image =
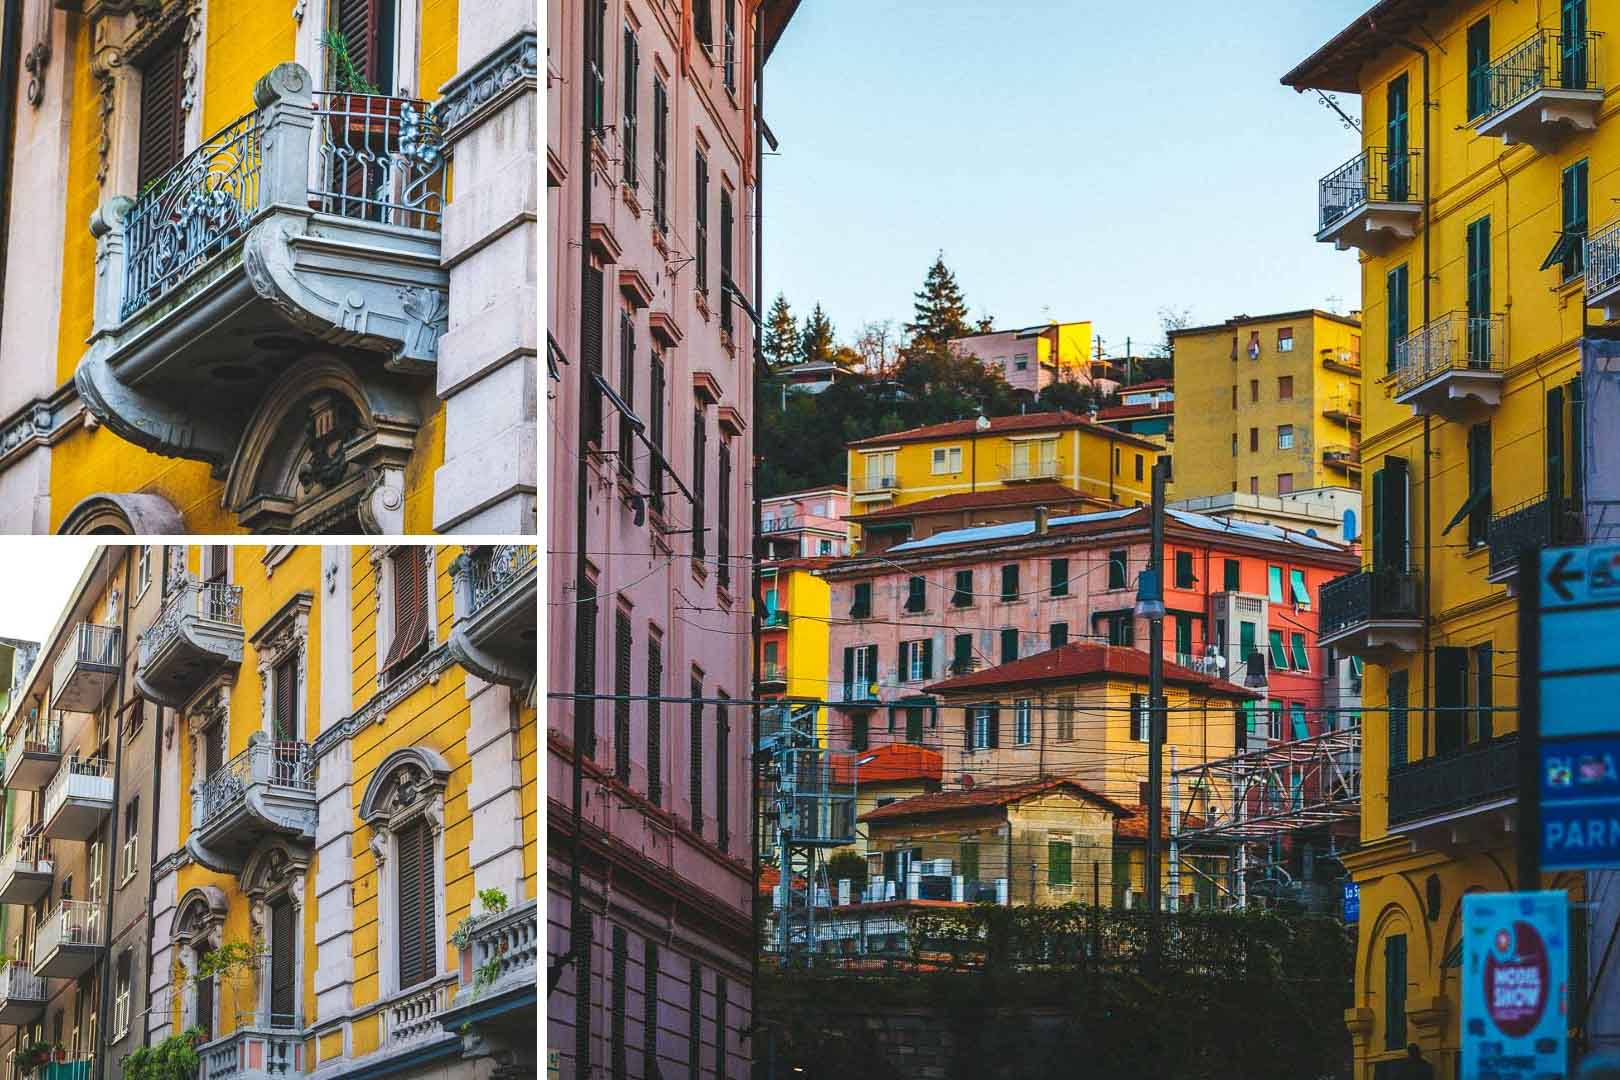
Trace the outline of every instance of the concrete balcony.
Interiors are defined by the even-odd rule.
[[[538,903],[532,899],[501,914],[485,917],[473,930],[469,951],[461,955],[460,978],[450,1007],[436,1015],[445,1030],[461,1033],[464,1046],[485,1042],[516,1056],[519,1062],[532,1062],[536,1047],[535,1026],[538,1004],[538,962],[540,947]]]
[[[65,760],[45,791],[42,809],[43,835],[57,839],[82,842],[88,839],[100,826],[113,807],[114,787],[111,762],[102,758],[82,759],[76,754]]]
[[[1572,38],[1556,31],[1542,29],[1509,49],[1480,73],[1480,87],[1486,97],[1486,110],[1471,123],[1478,134],[1502,139],[1505,145],[1527,143],[1542,151],[1550,150],[1561,140],[1575,133],[1595,130],[1605,90],[1597,77],[1598,33],[1592,32]]]
[[[1018,483],[1052,481],[1060,476],[1060,467],[1056,461],[1015,461],[1010,464],[999,466],[999,473],[1003,483]]]
[[[765,664],[760,667],[759,678],[759,687],[761,691],[778,693],[785,692],[788,678],[786,666],[778,664]]]
[[[1359,352],[1348,349],[1325,347],[1320,350],[1323,367],[1328,370],[1350,375],[1357,376],[1361,375],[1361,368]]]
[[[139,641],[140,667],[135,680],[144,698],[172,707],[181,707],[210,679],[224,669],[239,666],[243,651],[243,631],[241,617],[241,587],[220,582],[187,581],[178,586],[165,600],[161,614]]]
[[[13,738],[7,747],[4,762],[4,787],[36,791],[50,782],[60,768],[61,756],[62,726],[60,719],[33,725],[26,725]]]
[[[1493,408],[1500,403],[1506,356],[1503,315],[1471,315],[1463,311],[1454,311],[1435,319],[1402,339],[1396,345],[1392,390],[1395,402],[1412,406],[1415,416],[1436,415],[1449,419],[1458,419],[1471,409]]]
[[[1324,417],[1350,427],[1360,427],[1362,420],[1362,402],[1359,395],[1334,395],[1325,400],[1322,413]]]
[[[43,978],[33,973],[27,960],[14,960],[0,968],[0,1026],[24,1027],[42,1019],[46,1000],[46,984]]]
[[[1517,505],[1491,517],[1487,534],[1489,561],[1486,580],[1492,583],[1512,584],[1516,581],[1520,554],[1527,548],[1583,543],[1584,525],[1580,512],[1566,503],[1555,507],[1551,500],[1541,497]]]
[[[1318,242],[1332,242],[1339,251],[1354,247],[1375,254],[1385,252],[1397,244],[1415,237],[1423,215],[1421,170],[1423,159],[1421,151],[1408,149],[1394,153],[1382,147],[1368,147],[1319,181],[1319,226],[1316,236]]]
[[[444,1026],[443,1017],[454,1001],[459,982],[455,976],[449,976],[407,991],[386,1003],[381,1011],[382,1027],[381,1052],[389,1056],[417,1051],[454,1037]]]
[[[39,834],[18,838],[0,863],[0,904],[30,905],[49,892],[53,881],[54,865],[49,838]]]
[[[297,1027],[281,1028],[262,1023],[249,1023],[222,1037],[198,1047],[200,1062],[196,1080],[283,1080],[304,1073],[302,1029]]]
[[[186,845],[194,859],[216,872],[239,873],[249,855],[270,838],[280,837],[307,844],[313,842],[316,822],[315,764],[308,742],[267,740],[254,743],[204,780],[192,798],[192,829]]]
[[[1603,316],[1606,322],[1620,322],[1620,221],[1615,221],[1588,236],[1585,242],[1585,302],[1588,307],[1603,309]]]
[[[118,677],[121,654],[121,633],[118,627],[79,623],[70,633],[53,666],[51,702],[54,709],[73,712],[92,713],[96,711]]]
[[[1509,733],[1443,757],[1434,757],[1391,768],[1389,780],[1389,832],[1407,835],[1418,847],[1450,849],[1475,844],[1493,844],[1511,839],[1516,818],[1518,778],[1518,734]]]
[[[1319,643],[1350,655],[1379,658],[1394,654],[1415,652],[1421,645],[1422,622],[1419,616],[1418,579],[1415,572],[1384,568],[1345,575],[1324,584],[1320,591]]]
[[[467,549],[452,565],[455,619],[449,642],[451,653],[462,665],[482,679],[522,687],[535,678],[538,617],[537,548],[526,545],[491,545]]]
[[[105,950],[106,938],[100,903],[82,900],[62,900],[38,928],[33,955],[33,970],[38,975],[53,978],[75,978],[96,964]]]
[[[891,498],[899,491],[901,486],[897,476],[866,473],[856,477],[853,482],[853,496],[856,501],[874,501]]]
[[[1361,459],[1359,447],[1339,444],[1332,444],[1322,447],[1322,459],[1325,466],[1349,473],[1359,474],[1361,470]]]
[[[225,506],[256,532],[318,529],[357,504],[367,527],[402,526],[402,509],[375,492],[401,487],[421,416],[420,394],[431,390],[440,335],[447,329],[447,271],[441,266],[439,227],[446,171],[438,118],[427,103],[409,98],[315,91],[308,71],[285,62],[263,76],[252,90],[256,108],[204,139],[194,151],[135,197],[112,197],[91,218],[96,245],[94,328],[74,379],[88,410],[121,438],[159,455],[205,461],[226,480]]]

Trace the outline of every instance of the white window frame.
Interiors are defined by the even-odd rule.
[[[1294,339],[1291,326],[1286,328],[1279,328],[1278,335],[1277,348],[1279,352],[1289,352],[1293,351],[1294,343]],[[1282,333],[1283,329],[1289,331],[1288,336],[1284,337]]]
[[[1292,449],[1294,444],[1294,432],[1292,424],[1284,424],[1278,426],[1277,433],[1277,443],[1278,449]]]
[[[960,446],[934,447],[931,453],[931,475],[953,475],[962,472],[962,450]]]
[[[1027,746],[1032,742],[1032,701],[1028,699],[1019,699],[1015,702],[1014,719],[1014,745]]]
[[[1013,355],[1013,365],[1014,369],[1020,371],[1027,370],[1030,357],[1029,353],[1018,353]]]
[[[137,557],[137,601],[142,597],[151,583],[152,573],[151,545],[142,545],[138,548]]]
[[[130,1024],[131,986],[133,979],[133,963],[130,964],[131,972],[126,976],[115,960],[115,995],[113,1019],[114,1027],[113,1043],[117,1043],[128,1035]]]
[[[972,713],[972,752],[989,749],[989,734],[991,706],[973,706]]]
[[[867,670],[866,658],[870,656],[874,661],[870,666],[875,669],[876,645],[860,645],[854,647],[852,662],[852,678],[854,686],[863,688],[876,680],[876,670]]]
[[[906,660],[905,681],[918,682],[928,677],[924,665],[924,647],[925,643],[922,639],[903,642],[906,652]]]

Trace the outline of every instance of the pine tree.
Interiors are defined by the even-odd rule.
[[[922,290],[915,293],[915,319],[905,326],[918,341],[941,344],[970,333],[967,306],[954,275],[944,264],[942,250],[927,273]]]
[[[835,346],[833,325],[818,302],[812,313],[805,321],[799,340],[799,359],[803,363],[831,361]]]
[[[779,366],[793,363],[796,358],[799,344],[798,327],[785,296],[779,293],[769,313],[763,343],[763,348],[770,366]]]

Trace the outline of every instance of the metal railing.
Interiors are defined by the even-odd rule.
[[[1054,461],[1014,461],[999,468],[1002,479],[1013,481],[1019,480],[1052,479],[1060,476],[1060,467],[1058,463]]]
[[[856,786],[853,782],[855,770],[852,763],[858,755],[845,751],[831,751],[819,748],[789,748],[779,755],[779,774],[775,801],[779,828],[794,841],[806,844],[830,846],[853,843],[855,838]]]
[[[40,959],[64,945],[79,946],[103,946],[105,942],[100,902],[86,900],[62,900],[38,927],[34,951],[34,967],[38,966]]]
[[[52,696],[54,702],[76,667],[82,664],[115,669],[119,663],[120,628],[113,626],[104,626],[87,622],[78,624],[53,665]]]
[[[864,474],[857,478],[855,485],[857,493],[869,493],[894,490],[899,488],[897,477],[892,474],[884,475]]]
[[[154,300],[179,279],[240,237],[259,208],[263,151],[257,110],[237,119],[208,138],[170,170],[144,187],[125,214],[125,284],[119,315],[122,320]]]
[[[18,836],[0,863],[0,881],[4,881],[20,870],[24,872],[48,874],[52,872],[52,858],[50,838],[40,833]]]
[[[1620,281],[1620,221],[1615,221],[1585,239],[1585,268],[1586,277],[1585,294],[1588,299],[1613,289]]]
[[[1407,148],[1392,155],[1385,147],[1369,147],[1322,178],[1319,183],[1319,229],[1324,229],[1366,204],[1379,202],[1408,203],[1420,200],[1422,151]]]
[[[6,750],[5,761],[14,767],[22,761],[24,753],[60,755],[63,730],[61,720],[53,720],[24,726],[13,738]]]
[[[111,761],[104,758],[84,759],[75,754],[66,759],[47,787],[43,801],[42,820],[49,821],[69,797],[105,801],[110,805],[113,798],[113,782]]]
[[[1360,448],[1339,444],[1330,444],[1322,447],[1322,455],[1324,463],[1331,464],[1360,465]]]
[[[843,688],[843,700],[847,702],[874,702],[879,700],[879,695],[875,686],[869,682],[845,684]]]
[[[439,1017],[450,1008],[458,985],[458,977],[450,976],[442,979],[388,1005],[382,1012],[383,1036],[382,1041],[386,1050],[397,1050],[445,1038],[447,1033]]]
[[[1362,400],[1360,395],[1341,395],[1330,396],[1326,401],[1323,408],[1324,415],[1331,417],[1343,417],[1348,420],[1359,419],[1362,414]]]
[[[1504,317],[1498,314],[1475,316],[1459,309],[1438,317],[1397,342],[1395,353],[1394,392],[1399,395],[1408,392],[1437,375],[1448,371],[1499,372],[1503,369],[1505,356],[1502,339]]]
[[[165,602],[159,617],[140,638],[140,660],[143,667],[173,638],[180,633],[183,620],[192,617],[206,621],[236,626],[241,626],[241,587],[220,581],[206,582],[191,580],[178,585]]]
[[[798,529],[804,527],[804,520],[802,516],[797,514],[763,519],[761,523],[761,533],[769,533]]]
[[[1417,618],[1417,572],[1384,568],[1357,572],[1336,578],[1323,585],[1320,590],[1320,634],[1326,635],[1378,618]]]
[[[766,628],[781,628],[789,625],[789,611],[784,608],[779,608],[765,614],[762,625]]]
[[[1476,76],[1484,81],[1485,111],[1472,122],[1477,124],[1512,107],[1542,88],[1573,90],[1600,90],[1597,74],[1597,32],[1588,32],[1570,38],[1558,30],[1541,29],[1508,50]]]
[[[761,666],[759,679],[763,682],[785,682],[787,678],[787,668],[780,664],[765,664]]]
[[[22,959],[14,959],[0,967],[0,1002],[45,1002],[45,979],[33,973],[29,963]]]
[[[436,229],[443,202],[445,173],[440,125],[426,102],[413,98],[340,92],[318,92],[312,95],[316,117],[316,179],[310,193],[318,210],[345,217],[422,230]]]
[[[1489,571],[1493,574],[1504,573],[1516,566],[1520,552],[1526,548],[1552,544],[1580,543],[1584,538],[1584,526],[1580,512],[1565,503],[1555,510],[1551,501],[1544,495],[1519,504],[1492,516],[1488,525]]]
[[[1508,797],[1516,793],[1518,785],[1518,734],[1510,732],[1452,755],[1430,758],[1392,768],[1389,777],[1389,823],[1393,825]]]
[[[302,741],[261,741],[251,745],[205,779],[196,798],[194,829],[201,829],[245,800],[250,787],[256,784],[310,792],[314,791],[315,769],[310,744]]]
[[[1361,365],[1359,350],[1339,349],[1331,347],[1326,347],[1321,350],[1323,366],[1336,370],[1353,373],[1359,373]]]
[[[467,559],[455,561],[452,573],[468,575],[471,585],[471,605],[467,615],[475,614],[514,583],[536,572],[537,547],[529,545],[490,545],[474,550]]]

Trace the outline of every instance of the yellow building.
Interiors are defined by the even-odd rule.
[[[831,606],[831,585],[811,571],[831,560],[793,559],[763,564],[760,569],[760,593],[764,603],[756,683],[761,696],[819,703],[827,697]],[[826,714],[818,709],[816,738],[825,738]]]
[[[30,54],[28,70],[3,100],[18,102],[15,144],[0,154],[0,188],[9,191],[0,319],[0,532],[257,533],[533,533],[536,520],[536,150],[538,56],[532,3],[502,0],[476,6],[445,0],[263,4],[244,0],[97,2],[44,6],[6,34]]]
[[[989,369],[1000,373],[1011,388],[1034,395],[1055,382],[1066,381],[1091,382],[1094,372],[1104,367],[1093,357],[1093,327],[1090,321],[1059,322],[1054,320],[1024,328],[985,331],[950,340],[949,347],[957,355],[974,357]]]
[[[1520,882],[1515,868],[1518,657],[1517,604],[1509,585],[1521,547],[1580,541],[1584,409],[1579,373],[1583,334],[1613,280],[1604,258],[1614,234],[1585,234],[1613,215],[1620,136],[1611,115],[1620,8],[1570,0],[1556,5],[1381,3],[1284,76],[1292,87],[1362,95],[1362,148],[1321,180],[1317,240],[1360,250],[1366,340],[1363,385],[1368,532],[1364,570],[1322,588],[1321,645],[1366,657],[1362,848],[1343,860],[1362,890],[1355,1001],[1347,1015],[1360,1079],[1416,1041],[1449,1078],[1458,1044],[1457,948],[1462,895],[1473,890],[1580,888],[1576,874]]]
[[[1220,324],[1171,331],[1174,353],[1177,428],[1174,449],[1174,494],[1177,499],[1240,493],[1269,496],[1325,486],[1360,487],[1361,322],[1317,309],[1266,315],[1239,315]]]
[[[848,444],[848,485],[855,514],[953,495],[987,493],[1037,484],[1062,486],[1055,498],[1084,500],[1093,509],[1145,505],[1151,497],[1151,468],[1163,448],[1148,439],[1120,432],[1070,412],[1053,412],[947,422],[864,439]],[[851,541],[858,544],[859,528],[851,527]]]

